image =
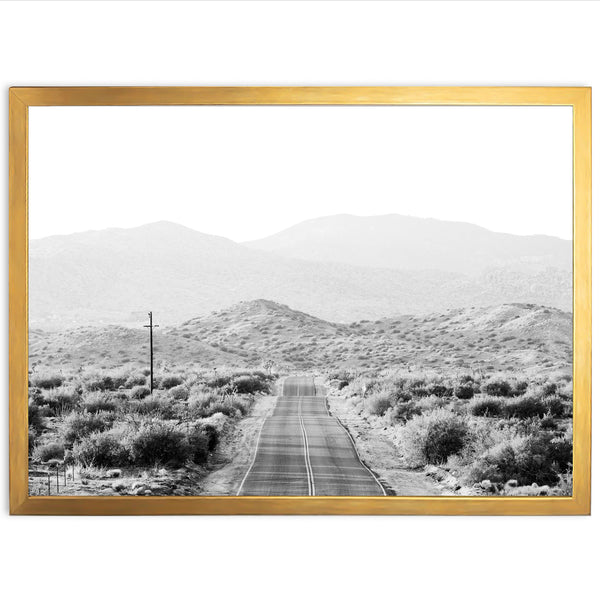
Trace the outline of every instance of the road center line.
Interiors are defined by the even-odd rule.
[[[302,432],[304,447],[305,462],[308,480],[308,496],[315,496],[314,476],[313,475],[309,452],[308,438],[302,415],[302,398],[299,396],[298,405],[298,411],[301,430]]]

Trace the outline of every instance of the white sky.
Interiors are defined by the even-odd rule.
[[[572,109],[565,107],[224,107],[30,107],[30,238],[110,227],[130,227],[159,220],[178,222],[198,230],[240,241],[263,237],[307,219],[339,213],[369,215],[393,213],[475,223],[492,230],[518,234],[547,234],[572,239]]]

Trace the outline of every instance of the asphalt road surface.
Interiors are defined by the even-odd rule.
[[[237,496],[385,496],[385,490],[374,475],[361,461],[351,438],[346,430],[335,417],[331,416],[327,407],[326,396],[318,396],[313,377],[288,377],[283,384],[282,396],[278,398],[273,414],[264,421],[258,440],[253,461],[240,486]]]

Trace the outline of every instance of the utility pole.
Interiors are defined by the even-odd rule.
[[[144,327],[149,328],[150,340],[150,387],[151,395],[153,392],[154,385],[153,382],[153,328],[158,327],[158,325],[153,325],[153,320],[152,311],[148,312],[149,320],[149,325],[144,325]]]

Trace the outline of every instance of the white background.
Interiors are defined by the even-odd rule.
[[[410,85],[437,84],[600,85],[599,40],[600,5],[594,2],[404,3],[205,4],[119,3],[35,3],[0,4],[0,66],[3,139],[7,139],[7,86],[12,85],[157,85],[379,84]],[[600,536],[599,517],[445,518],[422,517],[306,518],[257,517],[63,518],[7,517],[7,409],[1,416],[5,440],[0,461],[4,486],[0,567],[2,590],[10,598],[175,598],[184,597],[338,598],[393,597],[420,598],[592,598],[598,589],[597,542]],[[7,382],[7,360],[2,360],[2,381]],[[6,166],[2,171],[5,198],[8,190]],[[1,148],[3,164],[8,165],[6,142]],[[594,153],[594,172],[598,175],[598,152]],[[6,318],[1,326],[6,337]]]
[[[111,227],[132,227],[159,220],[174,221],[207,234],[220,235],[239,242],[266,237],[308,219],[338,214],[373,215],[397,214],[467,222],[505,233],[550,235],[572,239],[572,109],[568,107],[416,107],[352,106],[340,107],[206,106],[202,107],[32,107],[29,112],[29,238]]]

